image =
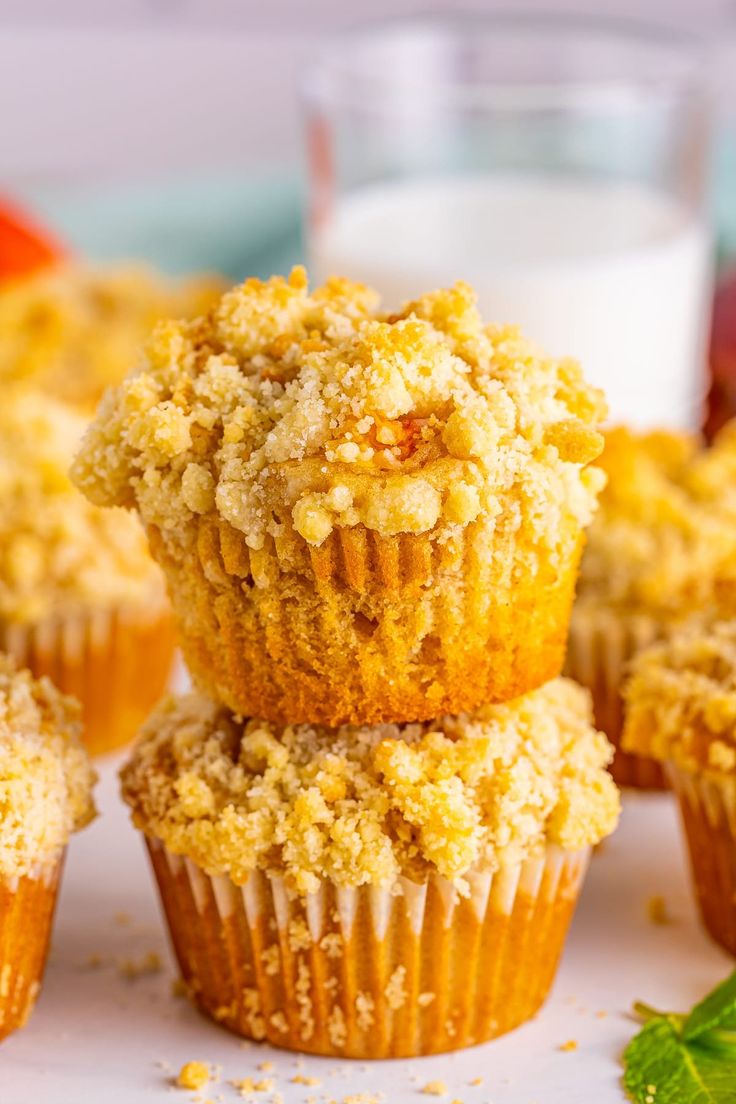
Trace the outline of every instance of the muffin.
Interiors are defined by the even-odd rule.
[[[704,925],[716,941],[736,956],[736,621],[716,623],[705,632],[695,627],[640,652],[632,666],[632,675],[625,688],[626,717],[622,744],[629,752],[650,757],[662,764],[679,801],[697,897]]]
[[[166,688],[173,655],[174,639],[171,615],[161,574],[148,553],[145,536],[136,518],[122,510],[103,510],[90,504],[72,485],[66,471],[86,425],[85,418],[53,399],[24,389],[6,388],[0,408],[0,647],[38,676],[49,675],[62,692],[75,694],[82,702],[86,743],[93,752],[106,751],[130,739]]]
[[[611,769],[618,784],[658,789],[666,784],[658,762],[619,749],[622,722],[621,684],[628,662],[639,649],[659,639],[665,639],[691,620],[704,624],[732,612],[736,578],[736,423],[729,423],[707,450],[695,436],[665,432],[637,434],[621,427],[608,432],[601,464],[609,477],[599,511],[589,533],[571,625],[566,673],[592,689],[596,722],[618,749]]]
[[[97,504],[137,507],[168,582],[187,662],[198,688],[235,711],[284,723],[373,724],[396,719],[419,720],[517,696],[559,674],[584,529],[592,514],[603,475],[587,465],[603,447],[596,427],[605,409],[600,392],[585,385],[576,362],[546,359],[512,329],[484,327],[467,285],[427,295],[391,317],[378,314],[375,293],[337,278],[309,294],[302,269],[287,279],[249,280],[227,293],[205,320],[159,326],[140,369],[104,399],[72,470],[77,485]]]
[[[8,657],[0,656],[0,1039],[24,1025],[34,1005],[42,979],[65,846],[71,833],[86,825],[94,814],[91,792],[94,776],[80,741],[79,705],[60,694],[48,679],[34,680],[28,671],[18,671]]]
[[[192,998],[204,1013],[241,1035],[305,1052],[367,1058],[429,1054],[481,1042],[511,1029],[534,1014],[550,988],[591,847],[615,828],[619,795],[606,769],[611,745],[589,725],[589,695],[570,681],[559,679],[515,701],[425,723],[330,729],[245,720],[199,694],[168,699],[154,712],[122,773],[122,790],[136,826],[144,833],[180,967]]]
[[[5,283],[0,290],[0,383],[23,382],[92,413],[106,386],[120,381],[139,357],[140,347],[158,320],[174,315],[193,316],[206,311],[219,293],[222,285],[214,276],[199,276],[177,284],[142,266],[116,266],[99,270],[62,263],[28,277]]]

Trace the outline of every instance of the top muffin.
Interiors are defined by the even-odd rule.
[[[3,285],[0,295],[0,381],[25,383],[89,411],[94,408],[106,386],[120,381],[138,357],[142,343],[158,320],[173,315],[193,316],[208,309],[221,288],[218,279],[208,276],[198,277],[176,284],[141,266],[121,266],[99,270],[61,265]]]
[[[71,834],[89,822],[95,813],[91,792],[95,776],[80,740],[79,706],[74,700],[59,693],[47,678],[34,680],[28,671],[17,671],[12,661],[0,654],[0,877],[6,880],[29,875],[57,861]]]
[[[732,601],[736,579],[736,423],[729,423],[717,436],[711,448],[704,448],[696,436],[664,432],[637,435],[621,427],[608,432],[601,464],[609,477],[599,512],[589,532],[587,549],[583,558],[576,611],[602,606],[624,613],[645,613],[665,624],[709,611]]]
[[[464,285],[426,295],[392,316],[380,315],[376,295],[366,287],[335,278],[310,294],[303,269],[294,269],[289,279],[251,280],[225,294],[205,320],[159,325],[139,369],[105,399],[75,465],[75,480],[95,503],[138,506],[145,521],[166,530],[189,524],[194,515],[215,513],[243,534],[249,549],[260,549],[268,537],[279,537],[284,521],[272,508],[287,503],[293,529],[311,546],[320,546],[334,530],[361,525],[385,537],[403,533],[442,535],[513,507],[519,529],[553,549],[565,518],[587,523],[601,482],[598,471],[586,467],[603,445],[596,427],[605,410],[601,393],[584,382],[576,362],[545,358],[512,329],[486,327],[479,316],[472,291]]]

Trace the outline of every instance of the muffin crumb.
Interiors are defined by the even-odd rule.
[[[193,1060],[184,1064],[181,1068],[177,1076],[176,1083],[177,1087],[189,1090],[199,1090],[207,1086],[210,1080],[210,1065],[204,1062]]]

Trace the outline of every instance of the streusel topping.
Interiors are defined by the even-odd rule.
[[[736,621],[718,622],[706,632],[693,628],[640,652],[632,666],[632,675],[625,688],[626,716],[623,745],[627,750],[663,761],[672,761],[688,771],[718,774],[736,774]]]
[[[705,448],[695,436],[665,432],[638,435],[620,427],[607,433],[605,450],[600,462],[609,477],[597,516],[589,532],[578,592],[578,608],[603,605],[626,611],[649,613],[659,618],[679,620],[730,600],[736,591],[736,421],[723,428],[710,448]]]
[[[545,358],[513,329],[484,326],[468,285],[428,294],[390,317],[379,314],[376,294],[364,286],[334,278],[310,294],[303,269],[294,269],[289,279],[251,280],[227,292],[205,320],[162,324],[156,331],[141,367],[105,398],[75,464],[74,479],[95,503],[138,506],[145,521],[172,532],[199,514],[216,513],[244,534],[248,547],[259,549],[268,535],[278,538],[285,521],[274,508],[286,506],[292,526],[310,544],[319,546],[336,527],[365,526],[384,535],[431,532],[439,536],[482,517],[513,516],[515,528],[525,529],[531,541],[556,547],[563,529],[589,520],[602,479],[599,470],[585,466],[599,454],[603,442],[596,428],[606,409],[600,392],[584,383],[576,362]]]
[[[387,884],[403,873],[419,881],[435,870],[463,887],[463,876],[472,868],[495,869],[541,852],[547,842],[577,851],[613,831],[619,811],[619,795],[606,769],[612,751],[604,736],[592,728],[588,693],[569,680],[559,679],[515,701],[428,723],[328,730],[305,726],[280,727],[258,720],[244,721],[199,694],[165,700],[149,720],[122,776],[123,796],[131,807],[134,823],[173,852],[189,856],[210,874],[226,873],[239,884],[256,868],[281,874],[300,892],[311,892],[324,877],[344,885]]]
[[[158,320],[171,316],[195,316],[207,310],[221,291],[221,283],[212,276],[200,276],[178,284],[163,279],[153,271],[140,266],[121,266],[98,270],[80,267],[60,266],[3,285],[0,295],[0,382],[22,381],[91,411],[108,385],[119,382],[137,361],[143,343]]]
[[[122,510],[104,510],[91,504],[73,486],[66,472],[86,426],[86,420],[66,405],[24,388],[10,387],[5,389],[0,409],[0,617],[8,621],[26,622],[90,605],[97,608],[128,601],[136,602],[164,594],[159,572],[148,554],[146,539],[136,518]]]
[[[18,671],[7,657],[0,655],[0,876],[7,879],[26,875],[57,860],[71,833],[87,824],[95,814],[91,793],[95,777],[87,754],[80,741],[80,710],[77,701],[58,692],[46,677],[36,681],[26,670]]]

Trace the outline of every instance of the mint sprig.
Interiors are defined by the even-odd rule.
[[[630,1098],[638,1104],[736,1104],[736,971],[693,1008],[689,1014],[660,1012],[640,1002],[633,1007],[638,1016],[646,1021],[642,1029],[629,1044],[624,1053],[624,1086]]]

